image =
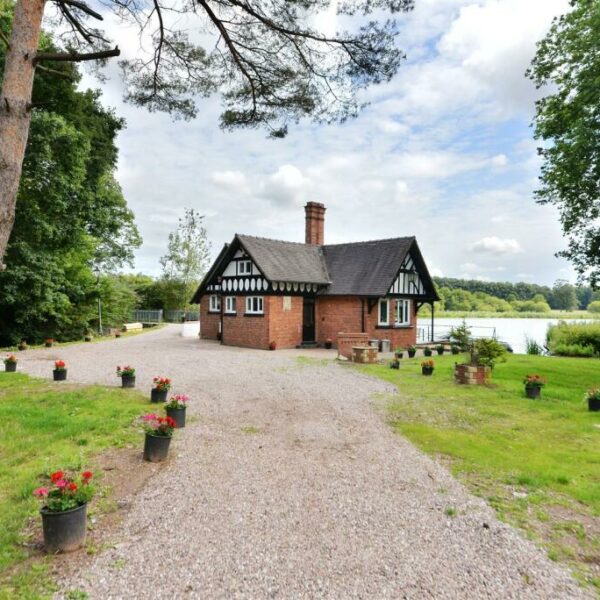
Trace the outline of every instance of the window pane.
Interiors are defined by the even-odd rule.
[[[382,324],[387,324],[388,322],[388,304],[387,300],[381,300],[379,304],[379,322]]]

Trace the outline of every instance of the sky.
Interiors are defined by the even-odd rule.
[[[165,253],[168,235],[188,207],[203,213],[213,256],[237,233],[304,242],[304,205],[308,200],[323,202],[327,208],[325,228],[326,244],[415,235],[432,274],[449,277],[551,284],[557,279],[576,279],[569,263],[553,255],[566,246],[554,207],[536,205],[533,195],[540,168],[531,126],[538,90],[525,76],[538,40],[546,33],[554,17],[568,10],[568,0],[416,0],[414,12],[400,16],[399,45],[408,56],[393,81],[364,92],[369,105],[357,118],[340,125],[317,125],[307,122],[292,127],[285,140],[269,140],[263,130],[224,132],[217,126],[221,105],[218,97],[200,101],[198,117],[191,121],[174,121],[167,115],[150,113],[122,102],[122,87],[115,61],[107,70],[108,81],[101,83],[86,74],[82,85],[102,88],[104,105],[112,106],[128,123],[118,139],[120,154],[117,177],[145,242],[136,254],[135,271],[160,275],[159,257]],[[137,51],[137,37],[109,20],[107,29],[126,57]],[[335,14],[323,15],[325,27],[335,28]]]

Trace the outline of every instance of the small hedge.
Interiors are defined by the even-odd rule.
[[[584,357],[600,356],[600,323],[571,323],[561,322],[557,325],[550,326],[547,333],[547,346],[552,354],[561,356]]]

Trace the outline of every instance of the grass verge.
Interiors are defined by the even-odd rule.
[[[435,358],[436,368],[433,376],[425,378],[420,374],[420,360],[403,360],[399,371],[380,365],[362,366],[363,371],[397,385],[399,393],[389,399],[389,415],[394,428],[427,453],[441,460],[476,494],[486,498],[502,519],[523,529],[528,535],[546,548],[551,559],[568,564],[579,579],[600,589],[600,413],[589,413],[582,397],[587,389],[600,384],[600,365],[599,360],[519,355],[514,355],[494,369],[493,385],[488,387],[458,385],[453,382],[453,364],[461,357],[445,356]],[[525,374],[539,373],[549,380],[540,400],[527,400],[524,395],[522,380]]]
[[[32,541],[39,533],[40,524],[37,519],[38,502],[32,497],[32,490],[41,484],[41,477],[58,468],[75,469],[94,466],[94,458],[108,448],[125,446],[139,439],[139,434],[132,423],[143,411],[148,399],[136,391],[96,386],[81,386],[54,384],[19,374],[0,373],[0,407],[3,418],[0,422],[0,598],[43,598],[52,591],[52,583],[48,573],[53,558],[41,556]],[[34,527],[25,528],[31,517],[35,517]]]

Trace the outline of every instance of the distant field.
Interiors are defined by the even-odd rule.
[[[586,389],[600,385],[600,360],[514,355],[494,370],[492,387],[462,386],[453,383],[453,366],[458,357],[452,356],[434,357],[436,368],[433,377],[424,378],[420,373],[420,359],[403,360],[399,371],[380,365],[361,367],[365,372],[395,384],[399,394],[389,398],[388,405],[390,420],[395,429],[425,451],[448,465],[452,472],[476,494],[485,497],[503,519],[519,527],[546,548],[551,559],[569,564],[579,578],[600,589],[600,413],[589,413],[583,399]],[[549,379],[541,400],[529,400],[524,397],[522,377],[534,372]]]
[[[534,312],[519,312],[515,311],[505,312],[481,311],[441,311],[435,310],[435,317],[442,318],[521,318],[544,319],[600,319],[600,313],[593,313],[586,311],[564,311],[554,310],[542,313]],[[424,306],[419,312],[419,318],[425,318],[431,313]]]

